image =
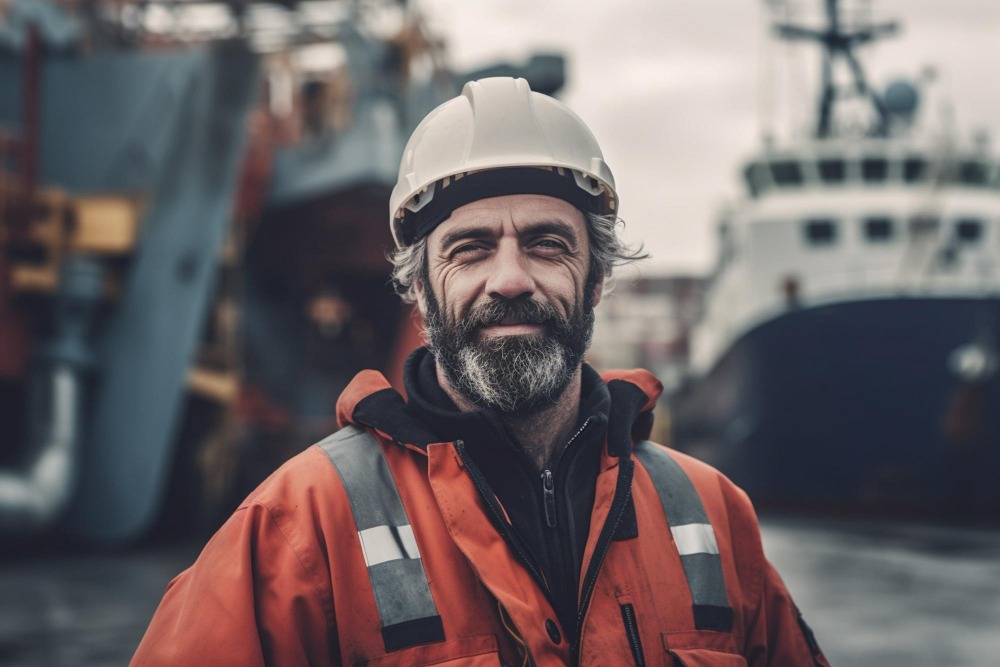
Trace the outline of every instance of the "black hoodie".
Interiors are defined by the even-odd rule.
[[[582,371],[580,412],[573,436],[557,450],[545,471],[537,470],[516,439],[493,409],[461,412],[438,384],[434,356],[421,347],[408,358],[404,371],[404,380],[408,398],[408,412],[422,422],[442,441],[462,440],[468,453],[484,475],[493,493],[504,507],[516,532],[526,546],[548,585],[549,596],[569,641],[574,643],[581,567],[589,530],[601,449],[606,435],[611,399],[607,386],[593,368],[584,363]],[[551,481],[549,494],[544,489],[546,476]]]

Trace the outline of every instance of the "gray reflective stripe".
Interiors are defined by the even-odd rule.
[[[368,568],[383,627],[393,626],[424,617],[437,617],[438,615],[429,591],[421,560],[417,559],[400,559],[381,563]],[[406,584],[410,582],[422,582],[422,586]]]
[[[698,493],[685,472],[664,449],[648,441],[635,442],[634,452],[649,474],[658,494],[677,547],[695,608],[696,627],[700,629],[718,629],[719,624],[725,626],[725,618],[732,618],[716,537]],[[700,613],[699,607],[723,608],[717,612]]]
[[[387,637],[386,629],[406,623],[404,645],[395,644],[391,649],[387,638],[387,650],[444,639],[438,636],[441,625],[414,535],[380,445],[367,431],[355,426],[347,426],[318,444],[328,456],[340,476],[350,502],[383,630],[383,636]],[[418,623],[423,619],[434,619],[437,623]],[[431,628],[423,632],[419,628]]]

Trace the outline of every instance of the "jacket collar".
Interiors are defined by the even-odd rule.
[[[493,451],[496,455],[505,450],[514,455],[522,455],[521,447],[498,413],[491,409],[483,409],[465,413],[458,409],[438,383],[435,360],[425,347],[414,352],[408,360],[404,375],[410,411],[427,424],[432,424],[434,430],[442,439],[451,441],[461,439],[472,449],[485,449]],[[610,397],[605,384],[597,373],[589,365],[584,365],[582,375],[579,420],[574,431],[588,418],[595,418],[602,423],[607,420],[610,404]]]
[[[366,370],[359,373],[344,390],[338,400],[336,412],[339,428],[354,424],[373,428],[397,443],[403,445],[412,445],[424,450],[430,444],[442,441],[428,426],[411,415],[404,399],[389,383],[381,373],[373,370]]]
[[[433,356],[423,347],[413,352],[406,362],[404,375],[409,404],[392,387],[380,372],[369,370],[360,372],[343,392],[337,403],[338,425],[358,424],[374,428],[398,443],[424,448],[432,443],[470,437],[470,432],[488,434],[495,439],[498,428],[503,428],[498,417],[488,410],[465,413],[458,411],[437,384],[428,380],[428,369],[433,370]],[[632,439],[647,439],[652,425],[652,410],[662,391],[662,384],[646,370],[613,370],[598,374],[585,363],[585,400],[597,401],[580,412],[585,419],[587,408],[608,410],[608,454],[616,457],[630,454]],[[606,384],[606,393],[594,389]],[[605,406],[605,396],[611,401]]]

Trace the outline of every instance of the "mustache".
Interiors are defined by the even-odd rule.
[[[500,297],[492,297],[491,300],[471,309],[461,324],[461,328],[466,331],[471,331],[479,328],[500,325],[505,321],[514,320],[520,323],[543,325],[558,324],[564,319],[553,305],[533,300],[529,298],[507,299]]]

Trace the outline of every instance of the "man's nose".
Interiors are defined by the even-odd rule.
[[[518,249],[508,247],[498,249],[491,267],[486,286],[487,294],[511,300],[524,296],[530,296],[534,294],[536,287],[528,258]]]

